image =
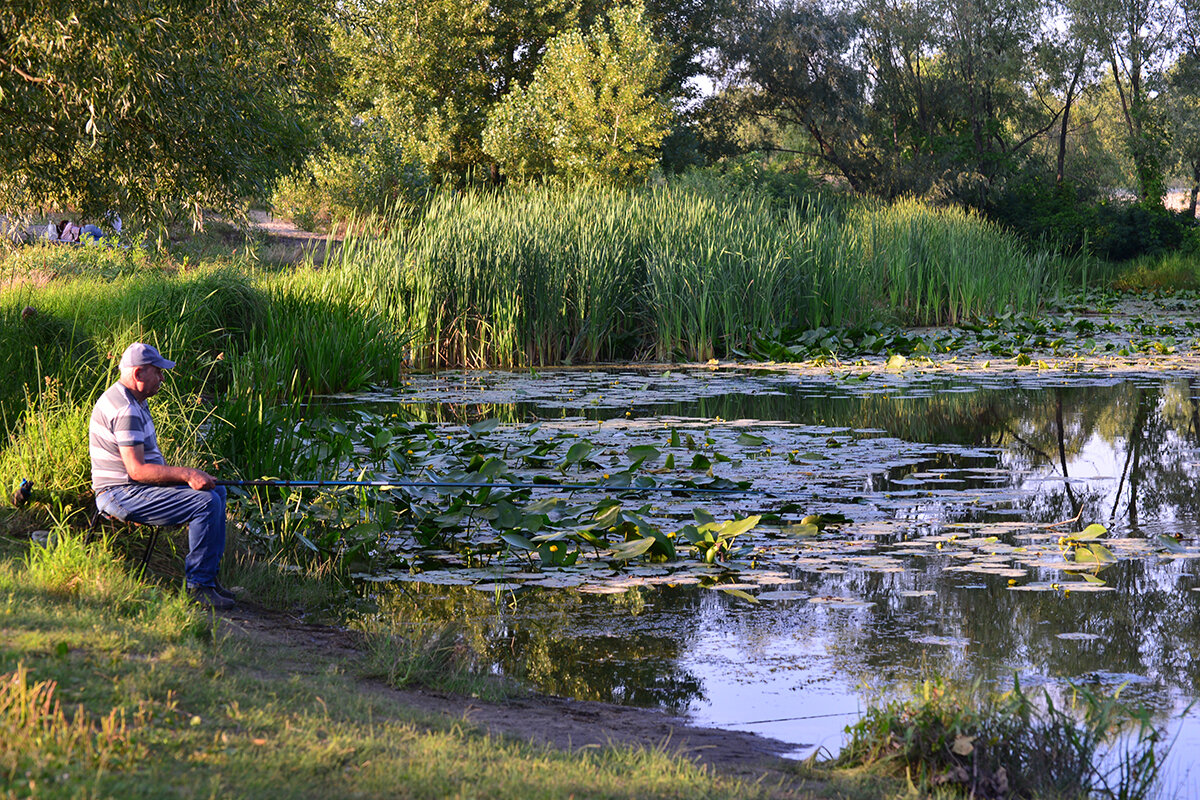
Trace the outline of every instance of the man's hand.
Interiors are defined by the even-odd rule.
[[[216,479],[204,471],[197,469],[191,469],[187,481],[188,485],[195,490],[210,490],[216,487]]]
[[[134,482],[158,485],[186,484],[191,488],[198,491],[211,490],[216,487],[216,479],[205,471],[187,467],[168,466],[157,464],[147,464],[144,459],[144,446],[140,444],[135,446],[120,446],[119,451],[128,475]]]

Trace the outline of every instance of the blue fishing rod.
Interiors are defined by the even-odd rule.
[[[425,488],[464,489],[493,488],[500,489],[589,490],[619,493],[632,492],[644,493],[671,492],[710,494],[762,494],[761,490],[735,488],[709,488],[678,486],[617,486],[609,484],[506,483],[479,482],[463,483],[431,481],[391,480],[358,481],[352,480],[284,480],[263,479],[259,480],[217,480],[216,485],[242,487],[360,487],[393,488],[402,487]]]

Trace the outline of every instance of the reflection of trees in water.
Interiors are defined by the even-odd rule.
[[[1067,478],[1064,488],[1038,493],[1031,503],[1038,519],[1064,514],[1070,517],[1082,511],[1081,518],[1137,531],[1141,526],[1166,524],[1200,517],[1199,483],[1194,463],[1200,438],[1200,412],[1193,381],[1177,380],[1146,386],[1124,383],[1103,391],[1092,388],[1080,390],[1056,389],[1046,397],[1053,408],[1030,409],[1022,416],[1011,416],[1002,423],[1018,446],[1009,448],[1003,462],[1016,472],[1053,471]],[[1097,479],[1083,474],[1094,458],[1104,458],[1114,473]]]
[[[620,595],[586,596],[572,590],[524,591],[516,596],[504,595],[498,604],[494,595],[466,587],[444,587],[409,583],[380,593],[380,616],[394,624],[401,635],[452,626],[459,632],[463,646],[479,671],[496,671],[524,682],[547,694],[681,711],[702,694],[701,680],[678,665],[680,655],[694,637],[697,621],[698,598],[694,593],[630,591]],[[644,605],[648,596],[653,607]]]
[[[1116,591],[1090,594],[1007,592],[1005,579],[979,575],[942,576],[940,559],[917,572],[845,580],[842,590],[877,604],[859,613],[861,625],[840,627],[834,619],[820,634],[839,643],[830,650],[840,671],[877,681],[915,679],[922,670],[968,682],[978,677],[994,687],[1008,684],[1014,672],[1075,680],[1079,683],[1107,682],[1111,690],[1127,675],[1142,678],[1125,693],[1159,708],[1170,709],[1175,691],[1200,695],[1200,662],[1193,655],[1200,647],[1200,598],[1188,590],[1196,578],[1194,567],[1177,562],[1165,567],[1144,560],[1124,561],[1104,571],[1103,576]],[[896,592],[902,588],[924,588],[938,585],[936,598],[902,598]],[[923,634],[961,639],[964,643],[945,646],[916,643],[912,639]],[[1088,633],[1099,638],[1085,641],[1058,639],[1061,634]],[[966,583],[984,588],[963,588]]]

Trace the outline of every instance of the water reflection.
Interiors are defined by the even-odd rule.
[[[903,571],[883,573],[850,565],[835,573],[790,569],[799,599],[750,604],[698,587],[647,587],[615,600],[564,592],[525,590],[508,606],[471,589],[402,589],[384,613],[444,616],[469,622],[473,644],[493,668],[523,677],[548,693],[692,711],[698,721],[754,730],[794,741],[836,748],[836,734],[860,705],[859,686],[912,679],[924,670],[1005,687],[1016,672],[1026,684],[1074,682],[1114,687],[1128,683],[1124,696],[1152,704],[1167,719],[1200,693],[1200,582],[1195,559],[1171,558],[1160,552],[1121,561],[1102,573],[1112,591],[1098,594],[1013,592],[1003,577],[947,571],[955,562],[950,555],[909,556]],[[528,376],[489,376],[478,393],[495,400],[510,380],[520,383],[521,403],[467,402],[426,403],[428,378],[398,404],[421,418],[460,422],[497,414],[505,419],[661,417],[784,421],[823,441],[833,430],[849,442],[881,442],[868,464],[849,464],[866,450],[829,446],[812,468],[813,497],[853,504],[866,517],[912,520],[929,533],[950,522],[1005,520],[1100,522],[1116,536],[1194,540],[1200,515],[1200,379],[1090,376],[993,378],[973,383],[937,379],[844,381],[737,375],[723,391],[721,375],[660,376],[622,371],[554,377],[555,387],[541,392]],[[827,594],[870,602],[866,608],[837,608],[806,601]],[[581,395],[605,399],[582,404],[560,387],[575,380]],[[1195,720],[1185,723],[1184,741],[1196,739]],[[404,592],[423,592],[419,612]],[[704,391],[680,389],[690,379]]]
[[[681,714],[704,695],[700,677],[679,666],[680,657],[695,640],[699,602],[693,592],[645,593],[636,589],[620,595],[599,597],[564,591],[524,590],[519,597],[482,592],[469,587],[442,587],[414,584],[387,588],[376,595],[380,614],[407,627],[452,625],[459,632],[469,653],[485,671],[494,671],[520,680],[550,695],[661,708]]]

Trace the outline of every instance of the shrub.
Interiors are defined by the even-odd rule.
[[[941,679],[926,680],[912,696],[870,706],[860,721],[846,728],[850,738],[839,758],[840,765],[889,764],[932,785],[956,785],[973,797],[1058,798],[1099,797],[1143,798],[1152,795],[1162,762],[1169,747],[1150,720],[1148,710],[1128,708],[1113,697],[1102,697],[1083,687],[1072,687],[1067,703],[1057,705],[1047,690],[1037,702],[1016,685],[1010,692],[985,694],[978,685],[964,689],[954,688]]]
[[[416,203],[423,200],[431,184],[421,164],[405,153],[398,136],[384,120],[375,118],[368,120],[357,119],[339,129],[330,141],[308,159],[299,171],[279,182],[271,201],[273,212],[307,230],[315,230],[329,225],[335,219],[356,214],[388,212],[396,206]]]
[[[1092,191],[1068,182],[1056,185],[1040,175],[1018,182],[1000,194],[986,210],[989,215],[1032,241],[1045,241],[1070,254],[1086,252],[1110,261],[1124,261],[1144,255],[1154,255],[1180,248],[1192,235],[1195,225],[1186,215],[1161,207],[1120,200],[1095,200]]]

